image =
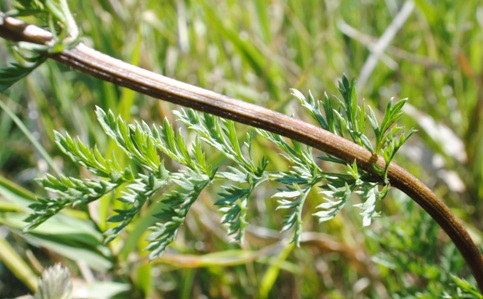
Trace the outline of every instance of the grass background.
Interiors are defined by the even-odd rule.
[[[217,185],[195,204],[177,240],[163,258],[152,263],[147,262],[143,240],[155,209],[148,207],[122,237],[107,245],[101,243],[105,222],[115,202],[107,197],[89,208],[69,211],[42,226],[31,235],[20,233],[29,202],[46,193],[35,184],[35,179],[53,171],[47,162],[50,158],[64,174],[84,177],[89,174],[74,165],[57,149],[53,140],[53,130],[66,131],[98,146],[105,153],[119,154],[95,120],[94,105],[111,110],[127,119],[159,123],[165,118],[174,121],[172,110],[180,108],[86,76],[50,61],[0,96],[4,109],[0,109],[0,259],[0,294],[11,297],[33,291],[39,271],[57,261],[70,267],[78,289],[125,298],[431,298],[444,292],[455,292],[450,273],[472,280],[459,255],[443,233],[407,198],[395,191],[379,207],[384,214],[370,228],[361,229],[361,220],[356,209],[348,209],[328,223],[318,224],[310,214],[321,199],[314,191],[307,205],[305,232],[300,249],[287,244],[279,233],[282,213],[274,213],[273,189],[268,185],[252,199],[251,225],[246,243],[241,246],[229,243],[213,204],[216,199]],[[479,1],[319,1],[271,0],[219,1],[215,0],[137,1],[84,0],[69,2],[84,36],[82,41],[105,53],[170,77],[299,117],[305,117],[288,91],[291,87],[322,97],[323,93],[337,94],[337,81],[343,73],[358,80],[358,94],[375,109],[383,109],[390,98],[409,98],[409,107],[400,124],[420,130],[406,146],[397,161],[431,187],[462,220],[480,246],[483,226],[483,133],[482,129],[483,99],[483,4]],[[270,157],[272,167],[288,167],[264,141],[259,141],[257,155]],[[7,51],[7,43],[1,40],[0,57],[6,57],[4,64],[12,60]],[[378,61],[372,71],[363,72],[372,56]],[[31,142],[32,137],[46,150],[45,156]],[[7,111],[13,112],[24,127],[24,132]],[[5,11],[13,1],[4,1],[0,6]],[[388,46],[377,54],[384,40],[387,36]],[[398,24],[404,9],[410,14]]]

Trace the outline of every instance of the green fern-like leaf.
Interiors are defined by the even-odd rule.
[[[26,219],[29,223],[25,230],[31,230],[67,207],[84,205],[110,193],[120,195],[115,198],[123,204],[116,208],[108,220],[114,225],[105,233],[107,242],[118,236],[139,216],[146,205],[157,205],[156,223],[151,227],[147,248],[151,258],[159,257],[170,243],[174,241],[180,226],[184,223],[192,205],[203,191],[214,181],[220,184],[222,189],[214,203],[222,215],[221,221],[234,241],[242,242],[247,224],[251,197],[259,185],[266,181],[278,182],[279,187],[272,197],[277,200],[277,211],[283,211],[284,215],[281,231],[293,230],[292,241],[298,244],[302,233],[304,207],[312,190],[318,191],[321,196],[314,215],[320,222],[332,219],[351,201],[352,194],[358,194],[361,200],[351,205],[360,210],[363,226],[370,225],[374,217],[378,217],[377,203],[385,197],[390,186],[384,183],[382,187],[375,182],[386,181],[387,168],[379,171],[381,176],[375,180],[374,175],[358,168],[356,163],[349,163],[328,155],[316,159],[310,147],[263,130],[253,130],[243,136],[239,136],[234,122],[189,110],[175,111],[176,116],[185,127],[177,131],[166,119],[161,126],[149,125],[142,121],[129,124],[109,111],[96,107],[96,113],[101,127],[131,161],[133,167],[122,168],[113,157],[109,159],[102,155],[98,148],[89,146],[67,134],[55,133],[56,142],[63,152],[98,178],[82,180],[64,176],[54,177],[49,175],[38,181],[47,190],[55,194],[58,198],[41,198],[31,206],[33,213]],[[321,127],[341,136],[347,136],[360,145],[374,152],[381,153],[388,166],[397,151],[413,132],[405,133],[394,124],[400,116],[404,101],[387,105],[386,113],[380,125],[371,108],[366,110],[358,106],[353,82],[344,77],[340,85],[343,100],[335,99],[335,106],[326,95],[321,103],[309,93],[307,97],[293,89],[293,94],[311,114]],[[253,138],[259,135],[274,143],[291,166],[287,171],[266,171],[268,159],[263,158],[256,162],[252,156]],[[215,150],[225,157],[227,165],[210,165],[205,156],[206,148]],[[345,173],[330,172],[320,167],[320,160],[332,162],[345,166]],[[166,168],[159,152],[178,163],[179,169]],[[372,143],[364,132],[367,120],[376,135],[376,142]],[[197,136],[191,144],[187,144],[184,130],[194,132]]]
[[[150,228],[152,232],[147,239],[149,243],[147,249],[151,251],[150,258],[153,259],[160,256],[168,245],[175,239],[178,229],[184,222],[191,205],[195,202],[202,190],[208,185],[212,178],[205,176],[193,175],[193,173],[185,173],[185,175],[181,175],[174,179],[173,181],[179,185],[182,186],[183,192],[176,191],[171,193],[160,201],[164,208],[158,214],[154,215],[158,220],[156,224]]]
[[[12,63],[9,67],[0,68],[0,92],[7,90],[11,86],[17,82],[21,80],[27,76],[40,65],[46,60],[46,57],[40,56],[36,56],[30,59],[32,64],[25,66],[18,63]]]
[[[231,161],[235,162],[238,167],[228,167],[227,171],[219,172],[217,176],[218,178],[230,180],[237,184],[224,188],[224,192],[219,193],[220,199],[215,202],[215,205],[220,206],[219,211],[223,214],[221,222],[228,226],[228,235],[234,235],[234,241],[242,241],[246,225],[246,219],[248,200],[251,194],[258,184],[267,179],[263,174],[267,165],[267,160],[263,159],[258,163],[254,161],[251,156],[251,141],[252,135],[248,134],[245,142],[240,142],[235,126],[234,122],[217,118],[211,115],[205,114],[202,117],[197,113],[191,110],[176,112],[180,120],[190,129],[196,132],[203,141],[216,149]]]
[[[128,184],[127,188],[128,192],[124,192],[122,196],[116,199],[126,204],[126,208],[113,210],[116,214],[110,217],[107,221],[114,223],[118,223],[115,227],[110,229],[104,233],[107,237],[106,242],[109,242],[118,236],[134,218],[139,215],[141,210],[148,200],[162,188],[168,184],[170,175],[168,171],[161,166],[159,171],[147,175],[141,174],[132,182]]]
[[[215,205],[220,206],[219,210],[223,215],[221,223],[228,225],[228,235],[234,235],[234,241],[242,241],[247,223],[246,219],[248,200],[253,190],[252,188],[248,187],[244,188],[239,186],[233,186],[229,187],[224,187],[225,191],[218,194],[220,196],[219,200],[215,202]]]
[[[272,196],[278,199],[278,210],[287,210],[287,215],[284,217],[282,231],[286,231],[294,227],[294,232],[292,241],[299,245],[300,237],[302,230],[302,214],[304,205],[307,197],[312,188],[324,179],[324,173],[316,163],[313,156],[311,148],[294,141],[290,144],[285,139],[278,135],[263,131],[258,131],[262,136],[275,143],[279,148],[283,150],[283,156],[294,165],[286,172],[273,173],[270,178],[286,186]]]
[[[57,214],[66,207],[74,207],[78,205],[85,205],[100,198],[120,185],[107,181],[101,181],[87,180],[83,181],[75,178],[61,176],[58,178],[48,175],[46,178],[39,180],[39,183],[46,189],[58,195],[58,198],[39,198],[38,201],[29,206],[34,212],[24,220],[29,223],[24,229],[25,232],[30,231]]]

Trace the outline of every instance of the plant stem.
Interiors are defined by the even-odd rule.
[[[374,168],[374,164],[379,169],[385,169],[384,159],[353,143],[320,128],[304,122],[263,107],[238,100],[204,89],[175,80],[129,64],[99,52],[81,43],[69,50],[65,50],[59,53],[44,53],[50,58],[83,72],[96,77],[159,99],[167,101],[249,125],[279,134],[313,147],[351,163],[355,160],[359,167],[378,176]],[[413,199],[437,222],[453,241],[465,259],[473,274],[479,287],[483,292],[483,256],[464,227],[445,204],[425,185],[412,175],[396,164],[390,164],[387,175],[390,183]],[[32,25],[25,25],[12,18],[4,18],[0,25],[0,37],[16,41],[25,41],[44,45],[50,43],[49,33],[37,27],[33,30],[25,31],[26,27],[32,29]]]

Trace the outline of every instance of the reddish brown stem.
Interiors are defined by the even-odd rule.
[[[169,78],[129,64],[99,52],[82,44],[78,45],[72,49],[53,54],[46,53],[47,56],[82,72],[153,97],[212,114],[279,134],[306,144],[351,163],[355,160],[360,167],[367,171],[379,175],[374,169],[374,164],[380,169],[385,169],[385,163],[382,157],[372,155],[369,151],[349,141],[320,128],[266,108],[238,100],[204,89]],[[466,230],[445,204],[425,185],[398,165],[391,163],[388,173],[388,179],[392,185],[405,193],[414,200],[437,222],[453,241],[465,259],[477,282],[480,290],[483,290],[483,257],[475,244]],[[51,37],[49,33],[31,25],[22,25],[17,20],[10,18],[5,18],[0,26],[0,36],[15,41],[26,41],[39,44],[47,44],[51,42]]]

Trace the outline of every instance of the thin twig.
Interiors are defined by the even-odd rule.
[[[374,168],[375,164],[380,170],[385,168],[384,158],[372,154],[367,150],[349,141],[320,128],[291,117],[284,115],[263,107],[238,100],[204,89],[169,78],[129,64],[99,52],[80,43],[75,48],[54,54],[46,52],[47,56],[82,72],[153,97],[212,114],[279,134],[313,147],[351,163],[355,160],[359,166],[367,171],[378,175]],[[401,190],[418,203],[443,229],[453,241],[465,259],[477,282],[480,290],[483,290],[483,257],[475,244],[466,230],[445,204],[425,185],[398,165],[391,163],[388,173],[388,178],[391,185]],[[38,35],[33,35],[22,30],[31,26],[19,25],[15,19],[5,18],[0,24],[0,36],[13,40],[44,44],[49,43],[48,32],[43,31]]]

